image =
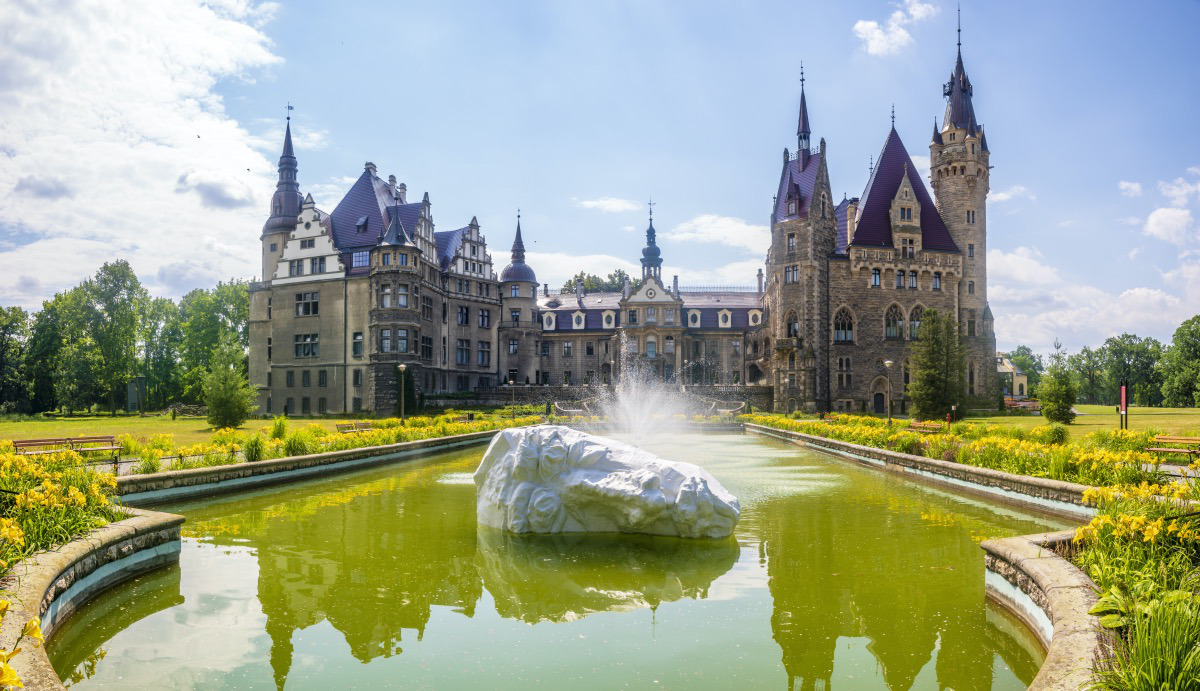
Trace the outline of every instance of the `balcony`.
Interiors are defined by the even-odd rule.
[[[775,350],[780,351],[795,350],[798,346],[799,342],[799,338],[781,338],[776,340],[774,346]]]

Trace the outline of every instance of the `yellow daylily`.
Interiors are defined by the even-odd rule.
[[[40,642],[44,642],[44,637],[40,627],[40,624],[37,618],[31,618],[26,624],[23,629],[22,634],[23,637],[30,637]]]

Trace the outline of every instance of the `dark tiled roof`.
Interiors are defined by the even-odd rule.
[[[894,127],[890,132],[869,180],[860,204],[853,242],[854,246],[893,246],[890,219],[890,207],[906,173],[920,205],[923,250],[959,252],[897,132]]]
[[[935,116],[933,126],[932,143],[938,144],[940,145],[944,143]]]
[[[385,227],[384,222],[383,211],[386,205],[381,205],[375,188],[376,177],[366,169],[331,213],[334,243],[343,251],[348,251],[354,248],[366,248],[375,245]],[[366,229],[360,233],[357,227],[359,220],[366,219]]]
[[[949,82],[945,85],[944,92],[947,99],[947,106],[943,126],[952,125],[958,128],[965,129],[971,134],[975,133],[978,127],[972,105],[973,88],[966,74],[960,50]]]
[[[817,153],[812,155],[808,160],[807,165],[801,170],[802,155],[798,154],[796,159],[787,161],[784,166],[780,181],[773,218],[776,222],[788,218],[807,217],[819,166],[821,154]],[[795,196],[799,196],[799,203],[796,214],[787,215],[787,202],[789,193]]]
[[[858,199],[844,199],[834,208],[834,213],[837,225],[836,228],[836,241],[835,252],[839,254],[845,254],[848,243],[848,209],[850,204]]]
[[[525,282],[538,283],[534,270],[525,263],[525,249],[522,237],[520,223],[518,219],[516,234],[511,252],[511,262],[501,271],[500,282]]]
[[[462,244],[463,235],[469,230],[469,226],[449,231],[438,231],[433,234],[437,249],[438,263],[443,273],[448,271]]]
[[[807,110],[805,93],[802,84],[802,89],[800,109],[799,115],[797,135],[805,133],[811,133],[810,125]]]

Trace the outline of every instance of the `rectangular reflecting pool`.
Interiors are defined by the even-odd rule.
[[[509,536],[476,526],[472,478],[484,446],[270,489],[158,507],[187,517],[180,563],[128,582],[85,606],[46,643],[53,664],[66,684],[82,688],[263,689],[395,688],[462,689],[764,688],[777,689],[1025,689],[1044,656],[1033,635],[984,597],[982,539],[1063,529],[1064,522],[926,486],[768,438],[730,434],[662,435],[648,440],[625,439],[659,455],[703,465],[741,500],[743,514],[733,539],[715,542],[633,536]]]

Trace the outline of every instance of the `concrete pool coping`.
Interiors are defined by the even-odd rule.
[[[1063,691],[1081,689],[1090,681],[1096,660],[1107,657],[1105,639],[1096,619],[1087,612],[1096,601],[1098,588],[1091,579],[1062,555],[1070,552],[1074,530],[1070,530],[985,541],[985,594],[1017,617],[1034,633],[1046,650],[1046,658],[1029,688],[1039,691]],[[1079,522],[1087,521],[1096,512],[1082,503],[1083,485],[1040,478],[1034,478],[854,444],[833,439],[746,423],[745,431],[789,441],[876,468],[902,473],[906,477]]]
[[[60,625],[87,602],[113,586],[147,572],[178,561],[181,547],[180,530],[185,518],[177,515],[122,507],[127,517],[96,529],[59,547],[38,553],[18,562],[0,584],[12,605],[0,626],[0,648],[11,650],[29,619],[38,619],[45,638],[49,639]],[[43,646],[30,639],[21,643],[22,652],[9,661],[27,689],[65,689],[54,669]]]

